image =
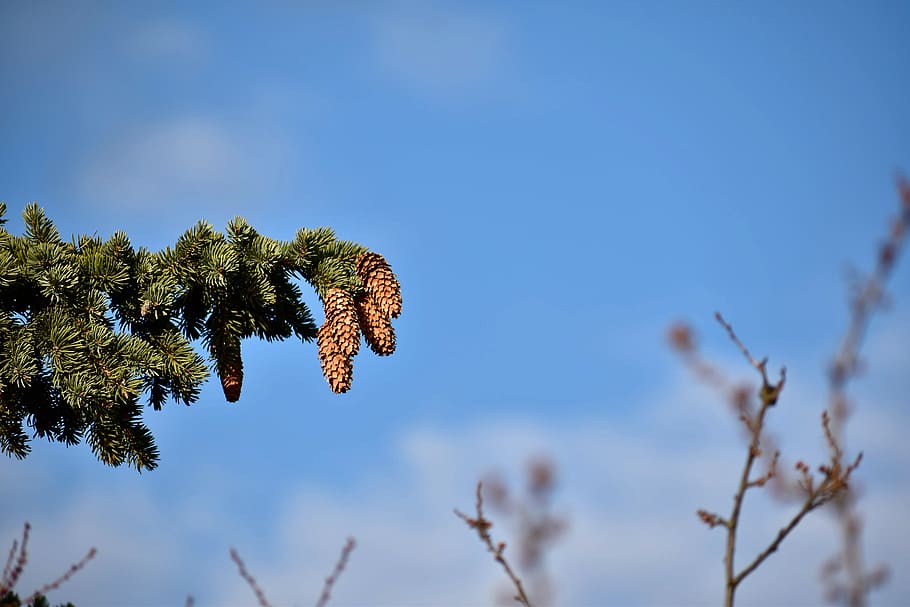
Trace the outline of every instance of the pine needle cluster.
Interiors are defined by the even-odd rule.
[[[74,445],[86,440],[99,460],[114,467],[126,463],[140,470],[155,468],[159,455],[153,437],[142,419],[144,400],[158,411],[169,400],[189,405],[197,400],[211,367],[220,378],[227,401],[238,401],[243,383],[242,340],[253,336],[270,341],[295,337],[307,343],[321,335],[297,283],[301,278],[315,289],[326,308],[325,338],[319,338],[319,351],[326,377],[335,393],[349,389],[351,378],[350,358],[357,352],[361,327],[370,347],[380,355],[395,350],[390,318],[401,312],[399,283],[383,258],[357,243],[337,239],[331,228],[299,229],[292,241],[276,240],[257,233],[242,217],[232,220],[223,234],[202,221],[180,236],[174,246],[155,252],[133,246],[125,233],[117,231],[107,241],[95,236],[80,236],[64,242],[53,223],[34,202],[24,209],[25,235],[16,237],[4,230],[6,205],[0,202],[0,451],[22,459],[29,453],[30,435]],[[192,347],[197,339],[205,347],[208,361]],[[342,354],[347,366],[337,363]]]

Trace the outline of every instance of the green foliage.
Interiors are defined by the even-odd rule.
[[[295,280],[303,278],[323,297],[333,287],[355,294],[361,286],[355,270],[356,257],[368,250],[360,244],[338,240],[330,228],[300,229],[292,241],[278,241],[259,234],[241,217],[229,222],[224,235],[202,221],[181,235],[173,246],[157,252],[134,248],[125,233],[115,232],[108,240],[83,235],[66,242],[35,202],[24,208],[25,236],[13,236],[4,229],[6,204],[0,202],[0,449],[8,455],[24,459],[30,448],[25,423],[35,436],[74,445],[85,439],[99,460],[114,467],[126,463],[140,470],[156,467],[159,453],[149,430],[142,422],[143,398],[157,411],[170,399],[189,405],[196,400],[209,371],[207,361],[194,350],[191,341],[200,339],[221,379],[241,368],[240,341],[252,336],[271,341],[295,337],[307,343],[316,337],[317,327]]]
[[[22,603],[21,600],[17,594],[12,592],[8,592],[0,598],[0,607],[22,607]],[[27,607],[51,607],[50,604],[45,596],[40,594],[33,597],[31,601],[27,603]],[[64,604],[62,603],[56,607],[75,607],[72,603],[68,602]]]

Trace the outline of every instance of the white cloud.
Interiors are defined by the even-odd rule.
[[[241,148],[224,127],[211,120],[199,119],[185,119],[140,129],[115,142],[94,159],[83,176],[82,183],[86,196],[130,206],[165,205],[175,196],[206,193],[215,195],[227,193],[243,179]]]
[[[195,215],[202,209],[249,203],[251,199],[263,200],[288,158],[283,141],[267,129],[263,131],[246,129],[235,122],[229,123],[206,117],[185,117],[142,126],[127,132],[90,156],[79,177],[80,191],[86,199],[101,207],[139,211],[155,214],[191,207]]]
[[[379,15],[373,22],[376,53],[383,68],[406,84],[420,91],[436,95],[460,95],[494,83],[505,67],[507,35],[503,24],[490,16],[424,4],[408,4],[406,8]]]
[[[631,425],[602,419],[545,426],[522,420],[493,422],[478,427],[446,429],[417,428],[400,438],[403,469],[387,476],[387,487],[360,499],[307,490],[289,503],[285,517],[275,525],[285,533],[275,557],[260,564],[270,571],[262,577],[264,584],[285,601],[302,599],[301,588],[317,585],[347,532],[361,540],[356,566],[340,584],[335,604],[419,604],[460,605],[489,603],[492,590],[500,586],[502,573],[469,531],[450,515],[453,506],[471,510],[473,483],[492,467],[519,470],[527,454],[550,453],[558,460],[562,479],[558,502],[571,521],[568,534],[553,555],[551,573],[558,582],[559,604],[716,604],[721,600],[723,533],[705,528],[694,515],[697,507],[726,509],[744,453],[735,437],[713,436],[728,429],[714,416],[698,421],[700,402],[724,412],[722,403],[705,403],[698,394],[653,407],[650,418],[659,419],[652,434],[642,434]],[[740,590],[741,604],[820,604],[821,589],[816,580],[820,563],[837,550],[836,528],[824,513],[814,513]],[[886,560],[896,571],[910,564],[910,551],[887,531],[910,496],[910,488],[893,486],[877,489],[861,507],[870,522],[865,537],[873,563]],[[741,565],[762,549],[792,514],[796,506],[779,503],[757,492],[748,496],[738,561]],[[908,591],[906,583],[894,579],[881,596],[899,597]],[[240,582],[225,589],[224,599],[242,590]],[[508,540],[507,527],[497,525],[495,536]],[[684,440],[666,440],[665,432],[679,432]],[[886,445],[883,453],[899,453]]]
[[[174,495],[159,503],[137,490],[55,496],[68,504],[56,514],[36,515],[33,524],[54,542],[35,543],[33,553],[61,555],[56,562],[38,565],[36,575],[49,577],[92,544],[101,550],[98,562],[53,597],[84,604],[109,605],[127,587],[135,605],[178,604],[191,591],[198,605],[255,605],[255,598],[227,557],[225,543],[199,540],[200,536],[233,542],[274,605],[312,604],[347,535],[355,536],[359,544],[333,594],[332,605],[489,605],[493,592],[503,585],[503,573],[474,535],[452,513],[453,506],[470,512],[475,481],[496,468],[517,479],[528,455],[550,454],[559,467],[556,509],[569,518],[569,530],[549,560],[559,604],[717,605],[721,596],[723,532],[705,528],[694,515],[696,508],[727,509],[744,453],[735,421],[720,400],[682,374],[634,407],[635,414],[622,419],[595,416],[547,424],[529,419],[490,420],[451,427],[413,427],[397,441],[398,465],[372,471],[363,484],[346,490],[311,482],[284,492],[275,520],[240,520],[231,512],[226,487],[239,480],[199,472],[200,483],[193,495]],[[741,589],[738,605],[820,604],[819,564],[838,548],[837,529],[825,513],[812,513]],[[860,507],[867,522],[864,537],[869,564],[887,562],[895,573],[910,568],[910,530],[902,523],[910,489],[894,479],[870,482]],[[738,562],[742,564],[761,549],[792,514],[794,508],[753,491],[747,498]],[[789,401],[773,412],[777,422],[804,426],[802,440],[786,431],[784,448],[793,451],[817,440],[816,410],[811,401],[801,406],[809,390],[794,382]],[[855,436],[874,438],[877,457],[866,470],[876,479],[875,466],[907,466],[901,432],[878,433],[875,418],[855,417]],[[892,605],[910,593],[909,581],[896,576],[872,600]],[[495,538],[510,541],[509,527],[492,511]],[[4,473],[4,488],[37,480]],[[12,538],[16,525],[0,529]]]

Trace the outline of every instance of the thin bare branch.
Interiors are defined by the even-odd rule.
[[[764,378],[764,368],[767,359],[763,359],[762,361],[757,361],[750,353],[748,349],[738,337],[733,329],[731,324],[724,319],[720,312],[715,312],[715,318],[724,328],[730,338],[739,349],[750,364],[761,372]]]
[[[97,550],[93,546],[81,560],[71,565],[67,571],[55,580],[43,586],[24,601],[27,604],[31,603],[40,595],[46,595],[47,593],[57,589],[79,571],[85,567],[87,563],[93,559],[97,555]]]
[[[25,522],[23,526],[22,542],[18,543],[14,540],[3,572],[3,576],[0,580],[0,596],[14,587],[27,562],[27,546],[31,527],[30,523]],[[16,551],[18,545],[18,556],[16,556]]]
[[[797,513],[786,526],[780,529],[774,540],[748,565],[737,574],[734,579],[734,584],[737,585],[747,576],[751,573],[772,554],[776,552],[782,542],[789,534],[795,528],[805,515],[822,504],[813,502],[813,496],[809,495]]]
[[[328,603],[333,587],[340,575],[344,571],[351,553],[354,549],[356,545],[354,537],[349,537],[343,547],[339,558],[333,571],[325,580],[322,592],[316,604],[316,607],[325,607]]]
[[[873,312],[880,308],[885,298],[885,285],[902,250],[910,222],[910,185],[904,177],[899,176],[897,182],[900,205],[898,216],[892,221],[886,240],[879,248],[874,269],[865,279],[859,280],[852,291],[849,320],[843,338],[831,364],[829,375],[829,405],[830,417],[825,426],[826,438],[838,446],[834,466],[842,465],[840,461],[846,441],[846,422],[849,415],[849,401],[846,391],[847,384],[859,371],[859,351]],[[866,596],[873,587],[887,578],[887,567],[880,565],[872,571],[866,570],[862,553],[860,519],[856,506],[856,493],[850,492],[833,504],[842,532],[842,550],[838,558],[841,568],[837,570],[846,576],[846,583],[836,582],[833,573],[822,576],[829,584],[828,595],[840,596],[852,607],[861,607],[866,604]],[[855,468],[859,461],[847,468]]]
[[[725,587],[725,603],[726,607],[732,607],[736,588],[746,575],[735,575],[734,558],[736,547],[738,525],[740,521],[740,515],[745,494],[750,487],[749,481],[755,461],[760,455],[760,441],[766,413],[773,403],[764,399],[752,427],[752,433],[745,461],[738,486],[734,498],[734,504],[730,516],[727,520],[727,537],[724,560],[726,582]],[[763,361],[760,370],[763,372]]]
[[[237,565],[241,576],[247,583],[253,591],[259,603],[260,607],[271,607],[271,606],[264,593],[256,581],[246,568],[244,563],[236,549],[232,548],[230,550],[230,555],[232,559]]]
[[[12,570],[16,552],[18,545],[18,540],[13,540],[5,566],[3,570],[2,577],[0,577],[0,591],[4,591],[7,590],[8,580]]]
[[[483,516],[482,482],[478,482],[476,489],[476,518],[472,518],[456,509],[455,514],[464,521],[468,526],[476,531],[481,540],[485,544],[496,560],[503,568],[515,587],[517,593],[514,599],[525,607],[533,607],[523,587],[521,580],[515,573],[504,556],[505,542],[494,543],[489,531],[493,524]]]

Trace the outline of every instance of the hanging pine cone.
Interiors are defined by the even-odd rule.
[[[323,372],[333,392],[339,394],[347,392],[351,388],[353,377],[353,359],[350,357],[342,357],[337,360],[337,364],[331,368],[323,366]]]
[[[398,317],[402,309],[402,299],[400,285],[390,266],[381,254],[373,252],[368,252],[360,255],[356,263],[356,271],[364,288],[374,298],[379,309],[386,317],[393,318]]]
[[[350,389],[353,377],[353,364],[352,355],[345,353],[340,346],[330,323],[326,322],[318,331],[317,339],[319,359],[323,373],[333,392],[342,393]]]
[[[325,322],[323,326],[327,328],[340,351],[349,356],[355,355],[359,351],[360,339],[360,331],[358,319],[353,297],[347,292],[341,289],[333,288],[328,291],[324,300]]]
[[[369,293],[362,291],[355,299],[355,304],[364,338],[373,352],[381,356],[391,355],[394,351],[396,346],[395,334],[389,317],[381,312],[373,297]]]
[[[228,402],[235,402],[239,400],[241,393],[243,378],[243,370],[242,361],[238,353],[235,361],[224,361],[218,364],[219,373],[225,397]]]

